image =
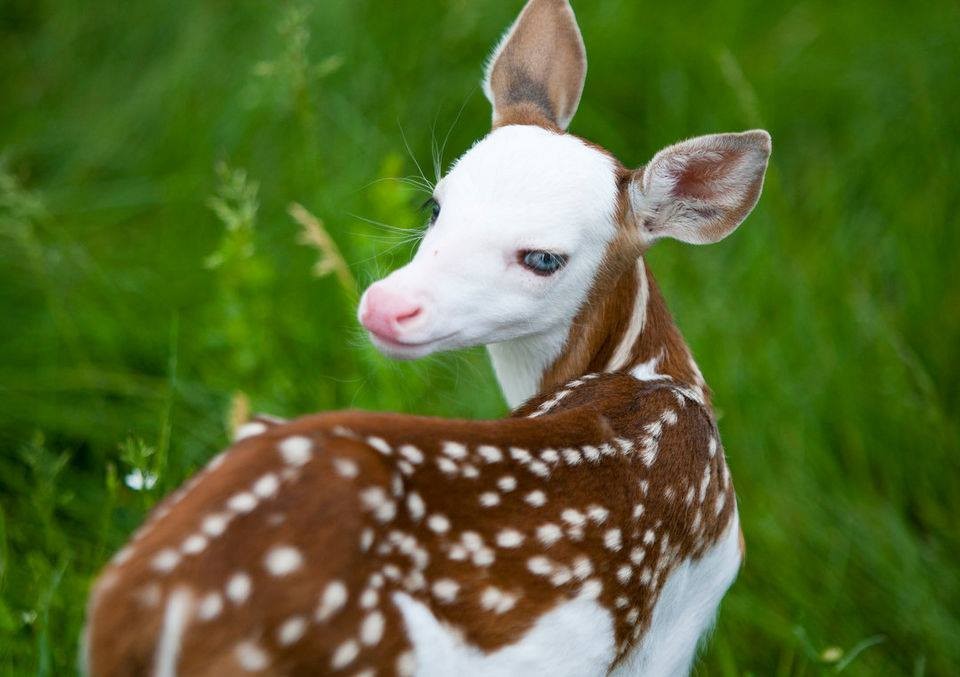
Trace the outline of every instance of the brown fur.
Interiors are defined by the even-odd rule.
[[[318,415],[279,425],[234,447],[219,467],[204,473],[190,489],[167,500],[133,542],[132,557],[105,570],[91,608],[91,668],[94,675],[143,674],[152,663],[165,603],[172,591],[185,588],[198,600],[211,591],[221,591],[234,572],[247,571],[253,580],[251,597],[240,605],[227,602],[219,618],[204,622],[191,613],[179,661],[180,674],[214,675],[230,666],[237,671],[232,654],[238,642],[253,640],[265,651],[275,675],[325,671],[336,647],[356,636],[367,612],[356,605],[372,576],[392,563],[401,573],[399,581],[385,579],[377,607],[387,621],[382,641],[362,648],[349,670],[377,667],[377,674],[394,674],[397,657],[410,648],[400,619],[387,594],[402,589],[429,606],[436,616],[460,629],[471,644],[489,651],[513,642],[545,612],[581,591],[584,580],[574,577],[555,586],[528,569],[529,558],[541,555],[570,568],[581,555],[591,560],[591,578],[603,585],[599,600],[614,616],[621,655],[643,635],[660,588],[673,567],[686,559],[699,557],[725,530],[735,505],[710,411],[668,382],[642,383],[625,374],[609,374],[573,385],[564,399],[542,416],[530,418],[554,393],[544,393],[502,421],[460,421],[356,412]],[[236,515],[226,531],[198,554],[185,556],[171,572],[157,572],[150,563],[159,551],[181,546],[207,515],[219,512],[230,497],[249,488],[257,478],[286,467],[277,450],[284,438],[307,436],[315,446],[310,460],[251,512]],[[529,451],[537,461],[544,450],[604,449],[608,452],[572,466],[563,459],[544,461],[548,478],[532,472],[530,463],[509,456],[512,446]],[[342,579],[350,593],[346,608],[329,623],[316,623],[312,616],[326,584]],[[464,531],[477,532],[496,557],[488,566],[450,559],[451,548]],[[264,571],[264,554],[276,544],[292,544],[303,554],[303,568],[277,578]],[[426,590],[409,580],[412,558],[391,544],[392,533],[412,538],[430,557],[423,571]],[[377,486],[397,503],[395,517],[379,522],[358,497],[361,491]],[[276,632],[285,619],[301,614],[309,621],[306,637],[288,648],[277,643]],[[429,515],[440,513],[450,522],[449,532],[436,534],[405,505],[412,492],[422,497]],[[518,596],[514,607],[498,615],[482,607],[483,590],[492,585]],[[459,582],[457,600],[446,604],[430,593],[430,585],[443,577]],[[561,512],[570,507],[589,517],[580,539],[569,535]],[[565,536],[548,547],[537,540],[537,527],[549,522],[565,528]],[[648,466],[640,455],[652,424],[659,428],[657,460]],[[496,535],[507,526],[522,532],[525,541],[516,549],[496,546]],[[411,443],[426,457],[409,472],[403,471],[399,447]],[[467,447],[467,458],[453,460],[442,451],[443,441],[459,442]],[[603,534],[613,527],[621,530],[622,546],[615,552],[604,546]],[[505,456],[491,464],[478,452],[479,445],[496,445]],[[334,464],[345,459],[356,464],[357,477],[341,477]],[[477,502],[486,491],[498,491],[501,504],[486,509]],[[547,493],[543,507],[529,505],[523,497],[537,488]],[[383,438],[392,450],[386,455],[367,444],[370,435]],[[437,465],[438,457],[452,460],[460,470],[453,477]],[[371,549],[364,552],[359,544],[365,528],[376,533]],[[635,546],[645,549],[644,561],[633,567],[628,555]],[[592,504],[610,512],[599,525],[589,515]],[[627,563],[634,570],[626,584],[617,578],[616,570]],[[145,605],[144,590],[159,586],[158,602]],[[504,476],[515,477],[516,487],[504,492],[496,483]],[[477,469],[475,478],[462,475],[467,464]],[[677,417],[673,425],[662,421],[668,410]],[[656,534],[652,544],[643,540],[648,529]],[[636,504],[644,505],[644,514],[634,517]],[[628,606],[617,607],[617,598],[629,599]],[[711,475],[701,489],[705,466]]]

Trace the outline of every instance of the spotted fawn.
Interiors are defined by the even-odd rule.
[[[483,88],[493,107],[493,129],[456,162],[432,193],[430,223],[413,261],[366,289],[358,315],[378,350],[399,359],[485,344],[512,415],[501,420],[472,421],[350,411],[313,415],[288,422],[260,417],[242,427],[237,442],[159,506],[101,573],[90,597],[83,663],[92,675],[278,675],[297,674],[483,676],[685,675],[740,565],[744,550],[734,491],[705,383],[644,261],[645,250],[662,237],[698,244],[717,242],[742,223],[759,198],[771,146],[766,131],[702,136],[669,146],[637,170],[624,167],[604,148],[565,132],[580,100],[586,72],[585,46],[567,0],[530,0],[488,60]]]

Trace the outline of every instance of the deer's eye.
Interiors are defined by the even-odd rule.
[[[519,259],[522,265],[536,274],[543,276],[548,276],[553,274],[565,265],[567,261],[567,257],[563,255],[540,250],[534,250],[532,251],[521,251]]]
[[[432,225],[436,222],[440,214],[440,203],[433,197],[431,197],[422,205],[421,210],[428,211],[429,217],[429,224]]]

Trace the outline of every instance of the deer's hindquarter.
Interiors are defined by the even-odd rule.
[[[651,664],[645,637],[669,629],[681,598],[695,594],[705,626],[732,577],[728,565],[711,564],[716,547],[736,525],[733,492],[711,416],[687,392],[668,383],[644,384],[622,373],[578,380],[504,421],[470,422],[363,414],[314,417],[275,427],[238,445],[159,507],[151,519],[102,576],[91,602],[93,674],[130,674],[157,671],[171,660],[181,674],[204,674],[243,669],[278,673],[376,669],[378,674],[450,674],[454,669],[470,674],[594,674],[603,674],[613,665]],[[689,575],[700,561],[717,576]],[[664,594],[673,598],[666,618],[657,601]],[[676,586],[677,575],[698,583]]]

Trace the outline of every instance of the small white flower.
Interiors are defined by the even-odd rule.
[[[141,469],[137,468],[126,475],[124,479],[125,484],[132,490],[137,491],[150,490],[155,486],[158,478],[156,474],[148,472],[144,473]]]

